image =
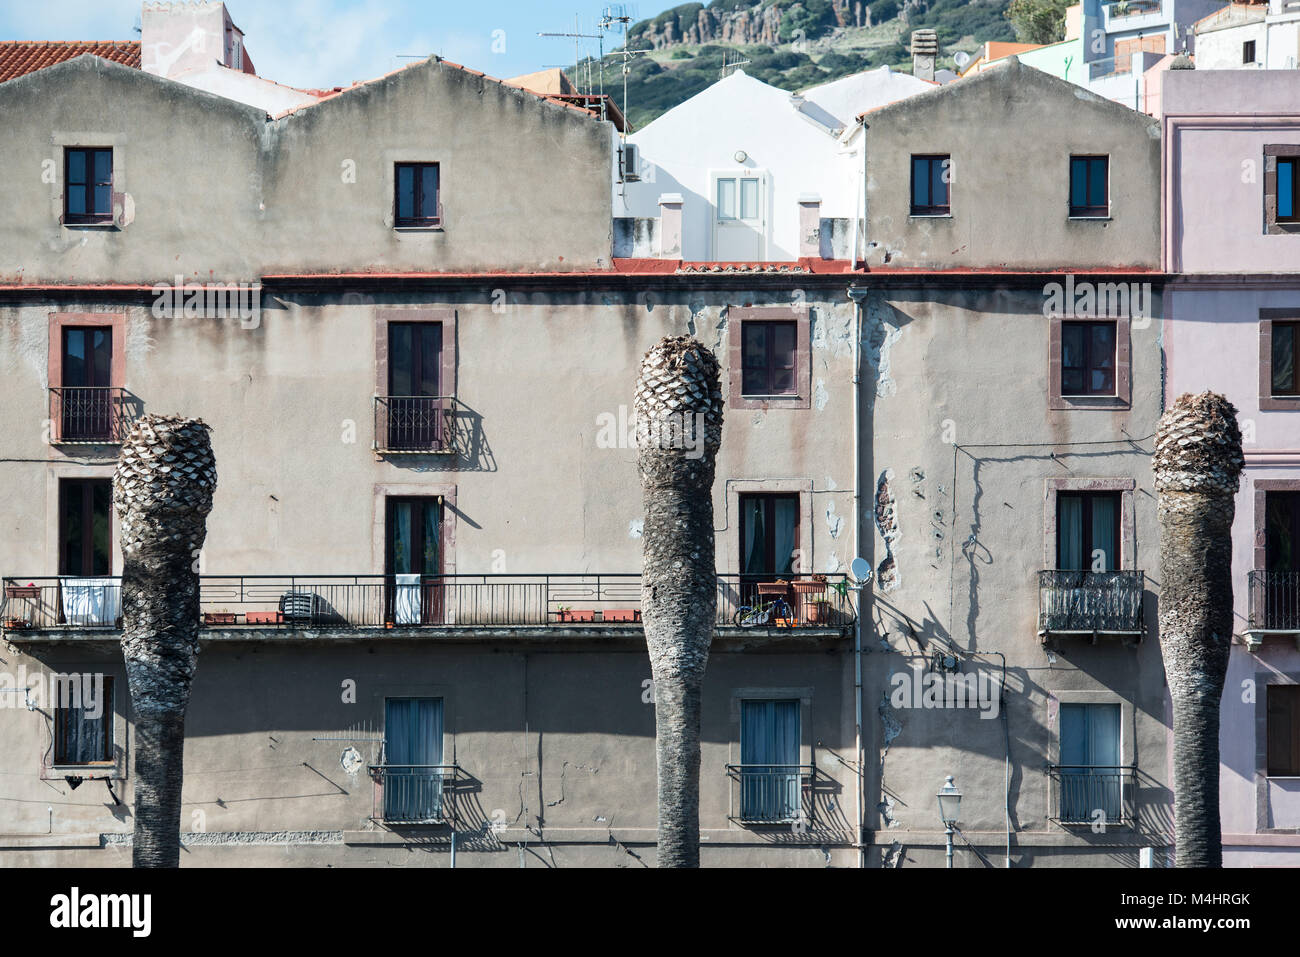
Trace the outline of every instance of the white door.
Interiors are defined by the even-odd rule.
[[[764,261],[767,218],[766,176],[755,171],[715,172],[712,177],[713,193],[713,259],[717,261]]]

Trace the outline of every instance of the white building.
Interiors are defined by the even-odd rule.
[[[861,113],[934,87],[934,83],[884,69],[864,72],[793,95],[737,71],[669,111],[628,138],[638,150],[636,180],[620,175],[614,185],[615,216],[644,221],[659,216],[658,241],[639,242],[635,254],[696,261],[749,262],[793,261],[801,256],[848,258],[852,222],[861,217],[862,191],[861,155],[849,140]]]
[[[1233,3],[1196,23],[1196,69],[1296,69],[1300,64],[1300,0],[1267,0],[1267,2]]]

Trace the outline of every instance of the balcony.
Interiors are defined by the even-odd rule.
[[[1144,632],[1143,603],[1144,572],[1132,570],[1103,572],[1044,570],[1039,572],[1039,637],[1045,641],[1052,636],[1089,636],[1094,643],[1100,635],[1128,637],[1140,640]]]
[[[385,454],[452,454],[456,452],[456,399],[449,396],[377,396],[374,401],[375,423],[375,451]]]
[[[1294,639],[1300,649],[1300,573],[1255,570],[1248,573],[1248,626],[1245,632],[1247,646],[1252,651],[1258,650],[1266,637],[1285,637]]]
[[[375,784],[375,792],[372,819],[389,825],[441,824],[455,819],[446,799],[452,795],[459,768],[454,765],[415,765],[381,764],[368,767],[371,777]]]
[[[140,414],[137,400],[123,389],[114,387],[50,387],[50,418],[52,426],[52,441],[57,444],[119,444]]]
[[[1135,767],[1109,766],[1051,765],[1046,770],[1052,781],[1049,819],[1062,826],[1131,826],[1135,819],[1137,776]]]
[[[200,576],[200,626],[212,640],[248,640],[303,638],[304,633],[367,637],[445,636],[479,638],[552,637],[558,634],[610,637],[641,632],[641,579],[639,574],[507,575],[452,574],[429,576],[342,575],[296,576]],[[41,641],[91,638],[120,629],[120,578],[5,577],[0,614],[6,638],[12,641]],[[767,596],[759,596],[760,585],[736,576],[718,576],[716,622],[720,631],[771,636],[837,637],[847,633],[857,616],[844,575],[794,583],[804,589],[790,594],[790,603],[774,607]]]
[[[816,770],[814,765],[780,765],[730,764],[725,767],[734,785],[733,800],[738,797],[736,804],[738,811],[733,817],[738,823],[756,825],[769,825],[811,822],[814,803],[811,799]]]

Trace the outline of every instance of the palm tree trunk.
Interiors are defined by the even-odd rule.
[[[715,624],[717,583],[715,568],[712,488],[723,417],[718,361],[700,342],[687,337],[668,337],[649,351],[643,360],[635,398],[638,456],[645,512],[643,539],[642,613],[655,689],[658,780],[658,867],[699,867],[700,700],[702,683]]]
[[[1175,850],[1178,867],[1222,867],[1222,852],[1219,804],[1219,717],[1232,637],[1231,529],[1243,458],[1235,408],[1222,396],[1208,393],[1180,396],[1160,422],[1153,461],[1160,531],[1160,644],[1173,707]]]
[[[172,868],[179,866],[184,722],[198,655],[199,587],[196,558],[206,536],[206,517],[211,510],[216,473],[206,425],[200,421],[149,414],[138,421],[124,441],[114,482],[114,504],[122,524],[124,627],[122,645],[135,720],[133,867]]]

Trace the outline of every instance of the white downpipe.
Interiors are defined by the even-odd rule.
[[[859,869],[866,867],[866,848],[864,838],[864,799],[865,775],[863,741],[862,623],[864,608],[863,594],[865,586],[859,587],[854,633],[855,697],[856,822]],[[860,355],[863,302],[854,298],[855,318],[855,329],[853,349],[853,510],[854,556],[861,555],[860,529],[861,519],[860,451],[860,414],[861,382]],[[854,255],[856,261],[856,228],[855,224]]]

